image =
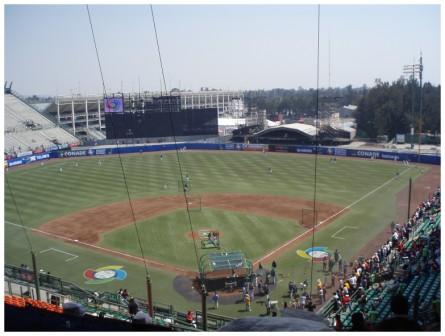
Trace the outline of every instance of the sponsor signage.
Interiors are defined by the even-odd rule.
[[[360,150],[352,152],[352,156],[365,157],[367,157],[372,158],[370,157],[378,158],[380,157],[380,153],[379,152],[371,151],[365,151]],[[355,152],[355,156],[354,154]]]
[[[17,154],[17,157],[22,157],[31,155],[34,153],[31,151],[25,151],[27,152],[22,152]]]
[[[347,152],[346,149],[340,148],[335,148],[334,151],[334,155],[337,156],[347,156]]]
[[[264,147],[262,144],[249,144],[245,146],[244,145],[244,150],[247,151],[262,151]]]
[[[399,160],[399,156],[394,154],[388,154],[382,153],[381,156],[382,159],[395,160]]]
[[[312,154],[313,153],[313,149],[311,148],[296,148],[296,152],[299,153],[308,153]]]
[[[35,155],[36,160],[38,160],[49,159],[50,157],[49,153],[45,153],[43,154]]]
[[[72,157],[85,156],[87,155],[87,151],[85,150],[76,150],[74,151],[69,151],[61,152],[61,157]]]
[[[106,149],[96,149],[95,152],[96,155],[105,155],[107,154]]]
[[[20,165],[24,162],[23,161],[22,159],[14,159],[16,160],[12,160],[8,161],[8,166],[10,167]]]

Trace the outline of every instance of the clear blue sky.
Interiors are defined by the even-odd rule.
[[[177,87],[196,90],[203,86],[226,89],[310,88],[316,86],[316,53],[317,5],[223,5],[155,5],[155,11],[168,88]],[[323,5],[321,10],[320,63],[320,86],[328,87],[328,40],[331,36],[331,86],[373,84],[376,77],[388,81],[396,80],[402,73],[403,65],[412,63],[422,49],[425,64],[424,79],[435,84],[440,84],[440,5]],[[101,93],[100,78],[85,5],[5,5],[5,80],[14,81],[14,90],[24,94],[57,94],[68,95],[72,92]],[[138,76],[143,90],[159,90],[161,76],[149,6],[133,5],[94,5],[90,7],[108,92],[119,91],[123,82],[124,91],[138,90]]]

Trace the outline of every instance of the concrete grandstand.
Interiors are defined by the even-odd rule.
[[[35,151],[44,151],[58,145],[75,145],[79,144],[79,140],[68,132],[57,126],[51,121],[13,94],[5,94],[5,152],[14,156],[24,152]]]

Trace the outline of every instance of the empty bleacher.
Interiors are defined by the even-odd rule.
[[[15,153],[39,149],[45,149],[56,144],[66,144],[79,143],[78,139],[63,129],[57,126],[52,122],[30,106],[12,94],[5,94],[5,152],[10,153],[17,152]]]

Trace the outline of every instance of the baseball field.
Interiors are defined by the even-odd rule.
[[[6,173],[5,194],[5,263],[14,265],[31,264],[30,249],[35,252],[39,268],[91,290],[116,292],[120,288],[127,288],[132,296],[145,297],[145,272],[142,256],[144,256],[153,282],[154,301],[173,305],[177,310],[199,309],[200,304],[179,293],[175,285],[179,277],[189,277],[198,271],[196,258],[213,251],[201,248],[197,240],[195,249],[192,231],[208,228],[220,231],[221,250],[240,250],[257,266],[259,262],[268,267],[273,259],[278,263],[278,285],[271,293],[271,298],[282,302],[289,280],[302,281],[310,277],[310,262],[295,252],[311,246],[313,218],[308,209],[313,209],[315,156],[278,153],[180,151],[183,178],[189,177],[191,226],[188,219],[177,160],[175,152],[121,155],[123,170],[118,156],[50,160],[11,170]],[[406,190],[410,177],[418,184],[416,198],[423,199],[438,186],[439,167],[418,166],[376,160],[339,158],[333,163],[329,157],[320,156],[317,163],[316,218],[317,227],[314,246],[325,247],[330,251],[338,249],[347,262],[363,253],[372,241],[388,227],[391,220],[406,218],[408,197]],[[251,313],[244,312],[244,304],[222,304],[216,312],[230,316],[258,315],[266,310],[261,300],[256,300]],[[86,271],[109,267],[118,266],[127,273],[125,277],[113,279],[88,279]],[[321,264],[315,264],[315,278],[322,277]]]

